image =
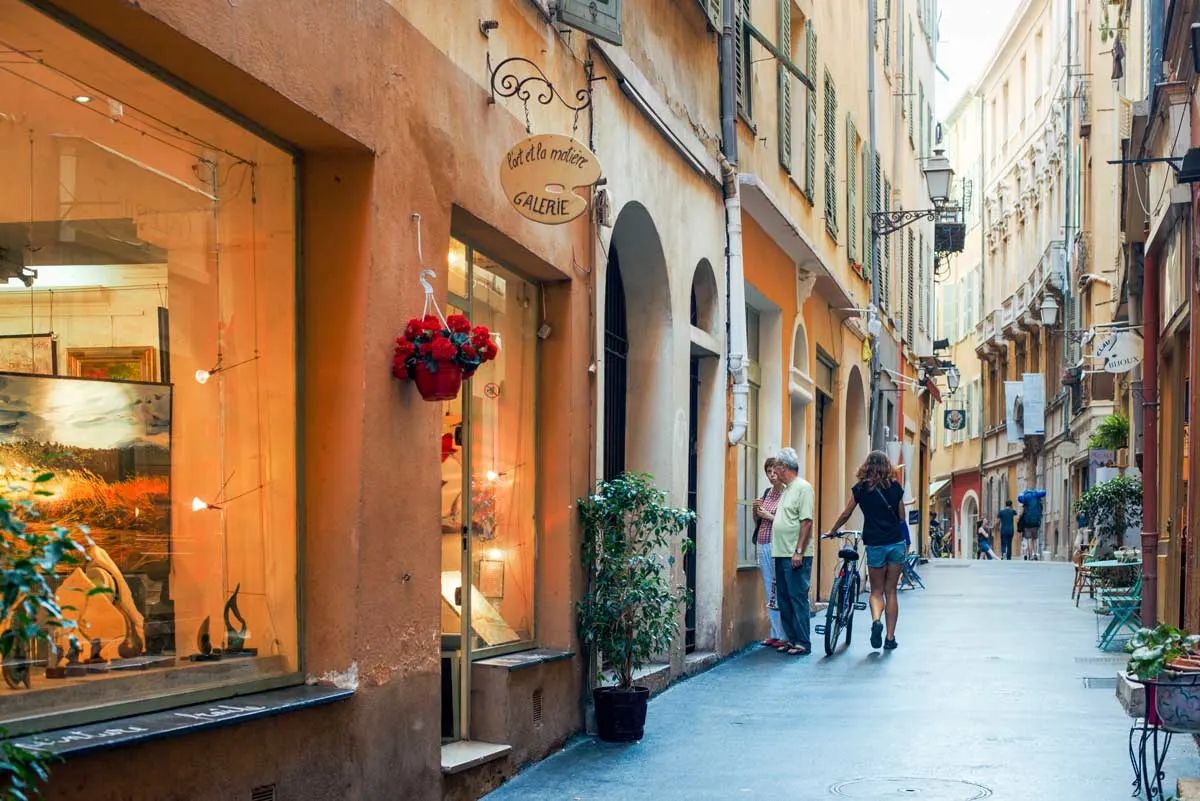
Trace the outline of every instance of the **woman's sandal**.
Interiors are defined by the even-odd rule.
[[[786,650],[786,654],[790,656],[801,656],[808,655],[811,651],[802,647],[793,646]]]

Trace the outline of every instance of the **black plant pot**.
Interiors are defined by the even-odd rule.
[[[602,740],[610,742],[633,742],[642,740],[650,690],[645,687],[636,687],[626,690],[610,687],[601,687],[593,690],[595,713],[598,735]]]

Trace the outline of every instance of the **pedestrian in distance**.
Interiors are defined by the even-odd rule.
[[[1000,511],[997,516],[999,525],[999,531],[1001,547],[1001,559],[1012,560],[1012,544],[1016,528],[1016,520],[1017,514],[1013,507],[1012,499],[1008,499],[1005,503],[1005,508]]]
[[[977,535],[977,545],[978,549],[977,558],[992,560],[998,559],[991,545],[991,534],[987,522],[981,519]]]
[[[1025,559],[1032,560],[1039,560],[1038,542],[1042,517],[1042,500],[1046,494],[1045,490],[1027,490],[1018,496],[1018,500],[1022,505],[1022,509],[1020,526],[1022,538],[1022,549]]]
[[[777,601],[780,608],[781,621],[786,642],[776,650],[792,656],[805,656],[811,653],[811,624],[809,606],[809,595],[813,558],[813,528],[815,496],[812,484],[799,477],[799,458],[793,448],[783,448],[777,456],[774,470],[784,487],[774,517],[771,534],[771,551],[774,561]]]
[[[872,617],[871,648],[891,650],[897,647],[895,633],[898,617],[898,586],[907,549],[906,545],[907,527],[903,507],[904,489],[896,479],[896,471],[883,451],[872,451],[857,472],[857,482],[853,487],[845,508],[833,525],[830,536],[836,535],[853,513],[856,506],[863,511],[862,541],[866,546],[870,586],[870,605]],[[884,636],[884,619],[886,619],[886,640]]]
[[[769,457],[764,464],[764,470],[770,485],[761,497],[753,501],[753,515],[756,522],[753,541],[756,546],[761,576],[763,581],[770,626],[770,635],[762,644],[767,647],[776,648],[786,645],[777,598],[774,566],[771,547],[773,526],[779,502],[785,487],[778,475],[775,457]]]

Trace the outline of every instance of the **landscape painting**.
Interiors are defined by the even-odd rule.
[[[9,479],[21,479],[31,474],[52,473],[55,478],[41,486],[51,495],[37,498],[34,505],[42,517],[35,525],[87,526],[95,543],[105,550],[126,577],[141,575],[155,586],[163,581],[169,569],[171,387],[167,385],[0,373],[0,474]]]
[[[52,375],[57,374],[57,340],[53,333],[28,335],[0,335],[0,371]]]

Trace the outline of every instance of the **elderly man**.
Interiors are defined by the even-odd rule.
[[[799,462],[796,450],[785,447],[776,458],[776,471],[785,486],[776,511],[771,544],[776,580],[776,595],[787,643],[778,650],[789,655],[797,656],[811,653],[809,594],[813,557],[813,524],[815,497],[812,485],[798,476]]]

